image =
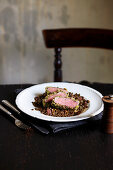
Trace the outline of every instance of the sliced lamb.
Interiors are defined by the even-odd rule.
[[[49,95],[44,98],[46,99],[43,99],[43,106],[46,106],[46,103],[50,102],[57,96],[63,97],[67,97],[67,94],[63,92],[57,92],[59,93],[54,93]]]
[[[67,89],[65,88],[52,87],[46,87],[46,90],[47,94],[55,92],[61,92],[59,91],[63,92],[68,93]]]
[[[52,102],[52,105],[58,108],[69,109],[75,109],[76,110],[79,106],[79,101],[74,99],[75,98],[71,98],[67,97],[69,98],[59,97],[55,97]]]

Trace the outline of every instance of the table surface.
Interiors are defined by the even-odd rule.
[[[101,120],[92,124],[88,124],[77,127],[73,129],[60,132],[56,134],[43,135],[38,132],[34,131],[29,132],[22,131],[14,125],[12,121],[0,110],[0,170],[29,170],[33,170],[37,169],[40,170],[44,169],[49,170],[71,170],[75,169],[86,170],[90,169],[93,170],[108,170],[113,169],[113,135],[104,134],[101,130]],[[16,96],[14,92],[16,88],[26,88],[32,85],[0,85],[0,100],[4,99],[8,99],[10,102],[14,102]],[[98,90],[104,95],[113,93],[113,84],[102,84],[96,83],[90,84],[86,84]]]

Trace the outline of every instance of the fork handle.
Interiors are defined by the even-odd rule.
[[[10,112],[5,108],[1,105],[0,104],[0,109],[6,113],[10,116],[15,120],[17,119],[17,118],[13,116],[11,112]]]
[[[43,133],[45,134],[49,134],[49,132],[46,128],[38,126],[37,126],[31,122],[28,121],[28,122],[30,125],[31,126]],[[15,111],[19,114],[21,113],[11,104],[11,103],[6,100],[2,100],[2,104],[3,103],[10,108]],[[8,114],[11,114],[8,110],[4,108],[6,110],[10,113]],[[12,117],[14,117],[13,114]],[[3,106],[1,107],[3,108]],[[3,110],[3,111],[4,111],[5,110]],[[20,116],[21,116],[21,115],[20,114]],[[15,117],[15,119],[16,119],[16,118]]]
[[[3,103],[10,108],[19,114],[20,114],[20,111],[16,109],[17,108],[13,106],[10,102],[6,100],[2,100],[2,104]]]

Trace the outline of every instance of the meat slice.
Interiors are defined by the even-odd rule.
[[[52,102],[52,105],[55,107],[63,109],[71,109],[75,110],[79,108],[79,101],[74,99],[75,98],[71,98],[67,97],[68,98],[64,97],[66,98],[62,97],[55,97]]]
[[[59,91],[66,93],[68,93],[67,89],[65,88],[52,87],[46,87],[46,90],[47,94],[55,92],[61,92]]]
[[[67,97],[67,94],[63,92],[61,92],[55,93],[57,92],[50,94],[49,95],[44,98],[46,99],[43,99],[43,106],[46,106],[46,103],[50,102],[57,96],[63,97]]]

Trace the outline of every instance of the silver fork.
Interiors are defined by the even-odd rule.
[[[0,109],[6,113],[14,119],[15,123],[16,126],[22,129],[27,130],[25,129],[30,129],[31,127],[25,124],[14,116],[13,116],[11,112],[10,112],[5,108],[1,105],[0,104]]]
[[[38,126],[34,124],[33,123],[28,121],[28,123],[30,126],[31,127],[32,127],[37,130],[43,133],[44,134],[49,134],[49,130],[46,128],[42,126],[38,125]],[[2,100],[3,105],[4,104],[13,110],[21,116],[21,112],[18,110],[17,110],[15,106],[10,103],[10,102],[6,100]]]

